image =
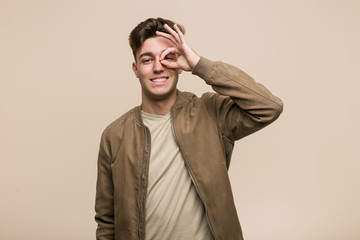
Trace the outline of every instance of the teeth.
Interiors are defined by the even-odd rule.
[[[151,81],[156,82],[162,82],[166,81],[166,78],[160,78],[158,79],[154,79]]]

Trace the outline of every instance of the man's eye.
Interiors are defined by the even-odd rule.
[[[150,59],[142,59],[141,62],[144,63],[148,63],[152,60]]]
[[[167,60],[175,60],[175,56],[171,55],[169,55],[164,58]]]

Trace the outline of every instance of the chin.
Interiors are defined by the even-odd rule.
[[[164,100],[169,99],[175,94],[176,96],[176,89],[173,89],[175,90],[160,92],[148,92],[147,96],[148,96],[149,99],[154,99],[152,100],[160,101]]]

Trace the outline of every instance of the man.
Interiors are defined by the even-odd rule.
[[[264,127],[274,121],[282,111],[282,102],[245,73],[233,66],[220,62],[214,62],[199,56],[190,48],[186,41],[183,28],[169,20],[151,18],[139,24],[131,33],[129,38],[135,61],[132,66],[134,73],[140,82],[142,93],[142,104],[126,113],[107,127],[102,135],[99,153],[96,203],[97,239],[152,239],[157,240],[168,239],[201,240],[216,239],[220,240],[243,239],[242,233],[236,211],[227,171],[229,166],[234,142]],[[179,75],[183,71],[190,71],[202,79],[213,88],[216,93],[206,93],[199,98],[193,94],[179,91],[176,87]]]

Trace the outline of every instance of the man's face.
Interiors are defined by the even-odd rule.
[[[176,96],[176,87],[178,79],[178,76],[181,71],[177,69],[170,69],[161,64],[160,59],[161,53],[167,49],[176,46],[169,40],[162,37],[153,37],[145,40],[143,44],[136,55],[136,62],[134,62],[132,67],[136,76],[139,80],[142,88],[142,97],[143,101],[156,101],[169,99]],[[164,58],[170,60],[176,57],[172,55],[169,55]]]

